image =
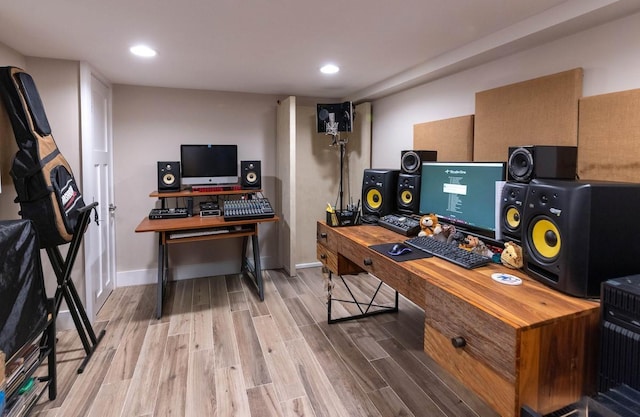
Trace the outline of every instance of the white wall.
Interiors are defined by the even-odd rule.
[[[117,264],[117,286],[156,281],[157,237],[152,233],[135,234],[134,229],[156,204],[157,200],[149,197],[149,193],[157,189],[157,161],[180,161],[180,144],[192,143],[238,144],[238,160],[261,160],[262,187],[267,198],[275,199],[275,142],[277,97],[268,95],[228,93],[194,90],[142,87],[115,84],[113,94],[114,180],[115,188]],[[215,242],[172,245],[170,252],[170,266],[175,269],[173,277],[178,279],[239,272],[241,239],[225,239]],[[277,267],[276,227],[273,223],[260,226],[261,257],[265,268]],[[177,205],[186,206],[185,201],[179,201]]]
[[[412,149],[414,124],[475,113],[475,96],[477,92],[566,70],[578,67],[584,68],[584,80],[583,95],[588,96],[631,89],[640,88],[640,56],[636,42],[640,37],[640,14],[636,14],[500,59],[373,102],[373,119],[372,168],[400,168],[400,150]]]

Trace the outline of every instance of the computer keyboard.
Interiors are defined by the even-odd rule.
[[[405,243],[413,247],[468,269],[479,267],[487,264],[491,262],[491,258],[460,248],[453,244],[449,244],[427,236],[419,236],[405,240]]]
[[[273,218],[275,213],[267,198],[253,198],[255,199],[241,200],[225,200],[223,203],[223,216],[225,221],[258,219],[265,218]]]
[[[378,219],[378,225],[388,229],[405,236],[414,236],[418,234],[420,230],[420,225],[419,220],[413,218],[408,216],[393,214],[388,214]]]

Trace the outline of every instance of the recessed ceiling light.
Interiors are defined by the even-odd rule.
[[[138,45],[130,47],[130,52],[137,56],[144,57],[153,57],[157,54],[155,50],[145,45]]]
[[[327,64],[320,68],[320,71],[325,74],[334,74],[340,71],[339,67],[333,64]]]

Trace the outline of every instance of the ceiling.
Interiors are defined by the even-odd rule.
[[[120,84],[349,99],[355,101],[370,100],[587,28],[640,10],[640,1],[636,0],[350,0],[181,0],[22,0],[3,1],[0,7],[0,41],[25,56],[86,61],[111,82]],[[158,55],[150,60],[130,55],[129,46],[143,42],[158,50]],[[332,76],[320,74],[319,67],[330,62],[339,65],[342,71]]]

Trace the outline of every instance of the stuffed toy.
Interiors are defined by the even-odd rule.
[[[439,234],[442,230],[442,228],[435,214],[429,214],[423,215],[420,219],[420,226],[421,230],[418,234],[418,236],[431,236]]]
[[[485,243],[476,236],[468,235],[459,245],[460,248],[488,257],[493,257],[493,252],[487,247]]]
[[[500,258],[502,264],[509,268],[516,269],[520,269],[523,265],[523,259],[522,248],[518,245],[512,242],[506,242]]]

